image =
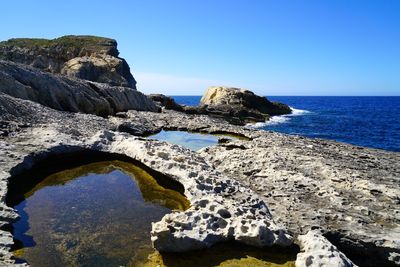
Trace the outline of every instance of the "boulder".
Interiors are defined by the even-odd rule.
[[[117,47],[117,42],[113,39],[91,36],[65,36],[51,40],[43,39],[19,38],[6,41],[0,43],[0,59],[7,60],[32,66],[51,73],[61,73],[72,77],[76,77],[96,82],[107,83],[111,85],[136,88],[136,82],[130,71],[129,64],[122,58],[118,57],[119,53]]]
[[[147,96],[160,106],[160,107],[164,107],[166,109],[178,111],[184,111],[184,110],[183,106],[175,102],[175,101],[172,97],[166,96],[162,94],[151,94]]]
[[[57,110],[75,112],[80,112],[94,114],[104,116],[115,114],[117,112],[130,110],[155,111],[159,111],[159,108],[148,98],[143,94],[135,89],[127,87],[113,86],[103,83],[97,83],[65,76],[47,73],[29,66],[8,61],[4,61],[0,60],[0,92],[19,98],[33,101]]]
[[[266,120],[271,116],[276,115],[290,114],[291,110],[290,107],[282,103],[272,102],[264,97],[259,96],[248,90],[237,88],[217,86],[209,87],[201,99],[201,105],[206,106],[208,112],[226,117],[235,118],[239,123],[237,124],[243,124],[243,122],[262,122]]]

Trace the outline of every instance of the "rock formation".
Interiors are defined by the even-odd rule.
[[[136,88],[136,82],[132,75],[128,63],[122,58],[118,57],[117,42],[113,39],[91,36],[64,36],[53,40],[41,39],[31,39],[27,38],[11,39],[0,43],[0,59],[12,61],[33,66],[47,72],[64,74],[71,77],[75,77],[101,83],[106,83],[115,86],[120,86]]]
[[[248,90],[236,88],[224,87],[209,87],[206,91],[202,98],[199,106],[189,106],[177,104],[172,98],[161,94],[150,95],[150,97],[165,109],[179,111],[189,114],[204,114],[215,117],[224,119],[232,124],[241,125],[254,122],[264,122],[274,115],[290,114],[291,110],[290,107],[282,103],[276,102],[271,102],[264,97],[258,96]]]
[[[134,158],[182,183],[193,207],[184,212],[170,214],[153,226],[153,241],[157,248],[177,250],[187,247],[206,247],[213,243],[233,239],[255,245],[270,244],[268,240],[279,243],[286,239],[273,229],[280,224],[286,225],[298,244],[303,244],[295,238],[318,226],[325,233],[342,233],[345,238],[336,240],[327,236],[338,249],[345,247],[344,254],[353,256],[353,251],[375,255],[376,261],[372,261],[365,256],[356,256],[354,262],[362,266],[373,266],[379,261],[384,266],[391,266],[389,261],[396,261],[400,251],[398,236],[395,202],[399,191],[399,154],[354,146],[335,142],[261,131],[228,124],[224,120],[203,115],[192,115],[168,110],[161,113],[133,111],[118,113],[118,117],[103,118],[89,114],[61,112],[30,101],[16,98],[0,93],[0,130],[2,137],[0,144],[0,155],[2,182],[0,193],[4,196],[7,187],[6,183],[11,174],[29,168],[37,160],[52,153],[61,153],[84,148],[123,154]],[[203,149],[199,154],[179,146],[112,132],[127,124],[136,129],[133,133],[140,135],[165,129],[176,129],[214,133],[228,132],[246,136],[253,140],[232,140],[218,146]],[[10,232],[0,231],[0,248],[4,262],[10,257],[9,248],[13,241]],[[15,212],[0,202],[1,226],[15,219]],[[319,246],[311,246],[305,251],[309,257],[321,255]],[[274,239],[258,239],[273,233]],[[263,228],[264,220],[275,227]],[[341,254],[335,253],[331,259],[342,258]],[[242,217],[248,218],[242,224],[236,225]],[[321,237],[309,237],[318,243]],[[223,210],[229,210],[230,217]],[[324,239],[328,248],[330,243]],[[213,224],[218,221],[218,228]]]
[[[41,104],[58,110],[89,113],[104,116],[131,109],[151,111],[159,111],[153,102],[144,95],[136,90],[128,87],[122,87],[112,86],[102,83],[97,83],[44,72],[26,65],[0,60],[0,91],[12,96],[37,102]]]
[[[1,118],[11,119],[16,113],[13,108],[23,108],[17,123],[27,125],[19,129],[18,135],[10,134],[3,138],[0,144],[0,159],[2,166],[0,181],[4,186],[0,187],[0,199],[4,200],[8,180],[12,176],[27,170],[42,159],[52,155],[78,151],[85,149],[126,155],[143,163],[149,167],[170,177],[183,185],[186,194],[192,205],[188,210],[180,212],[175,211],[153,225],[152,238],[155,247],[161,251],[180,251],[208,247],[218,242],[234,240],[257,246],[267,246],[276,245],[287,246],[292,243],[292,238],[285,230],[275,223],[269,213],[267,205],[263,201],[259,201],[256,194],[233,179],[215,171],[213,167],[195,152],[175,145],[150,139],[139,138],[128,134],[110,131],[117,124],[93,115],[56,111],[32,102],[0,94],[0,104],[6,103],[7,107],[0,106]],[[0,227],[15,219],[15,213],[0,201],[0,208],[3,213],[0,219]],[[6,246],[13,242],[8,235],[7,240],[0,245],[3,255],[8,255]],[[0,234],[7,234],[0,229]]]
[[[100,60],[97,55],[117,57],[116,45],[111,40],[91,43],[90,37],[67,38],[55,46],[53,40],[13,40],[0,44],[0,56],[9,61],[0,61],[0,265],[12,266],[16,263],[10,250],[14,242],[12,234],[7,226],[17,218],[16,212],[5,203],[8,181],[46,157],[85,150],[125,155],[139,161],[152,169],[169,177],[182,185],[192,207],[185,211],[174,211],[153,224],[151,233],[154,246],[161,251],[180,251],[208,247],[218,242],[233,240],[256,246],[289,245],[294,242],[303,249],[297,256],[296,266],[389,266],[400,266],[400,236],[399,197],[400,157],[399,153],[359,147],[327,140],[313,139],[270,132],[229,124],[226,120],[241,125],[248,121],[265,120],[268,116],[290,113],[290,107],[273,103],[246,90],[217,87],[209,88],[198,107],[180,106],[168,97],[152,96],[154,100],[166,108],[160,113],[146,111],[157,111],[158,107],[148,98],[133,88],[109,85],[119,79],[111,76],[112,82],[100,83],[67,76],[79,76],[72,69],[90,72],[95,63],[83,57],[94,57],[94,61]],[[142,137],[163,130],[183,130],[208,133],[227,133],[248,137],[244,140],[226,140],[218,145],[195,152],[180,146]],[[11,42],[19,44],[12,48]],[[10,61],[26,63],[30,66]],[[167,110],[176,109],[183,112]]]
[[[301,267],[305,266],[310,267],[329,266],[344,267],[355,267],[357,266],[333,245],[317,230],[313,230],[304,235],[299,236],[298,238],[302,252],[298,254],[296,261],[296,267]]]
[[[275,115],[290,114],[291,110],[287,105],[275,102],[271,102],[264,97],[258,96],[248,90],[238,88],[224,87],[218,86],[216,87],[209,87],[201,99],[201,104],[206,106],[209,113],[219,114],[225,117],[236,117],[246,122],[263,122],[271,116]]]
[[[151,99],[161,107],[164,107],[165,109],[179,111],[184,111],[184,106],[177,103],[176,102],[172,97],[166,96],[162,94],[151,94],[147,96]]]

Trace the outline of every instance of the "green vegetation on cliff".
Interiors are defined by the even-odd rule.
[[[116,46],[116,41],[113,39],[103,37],[84,35],[80,36],[74,35],[68,35],[57,38],[53,39],[33,38],[13,38],[6,41],[0,42],[0,46],[14,46],[30,48],[37,47],[44,47],[42,48],[53,46],[80,47],[91,46],[100,46],[109,45]]]

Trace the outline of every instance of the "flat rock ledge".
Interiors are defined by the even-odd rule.
[[[80,151],[86,149],[121,154],[128,156],[143,163],[153,169],[169,176],[183,185],[185,189],[185,194],[191,203],[191,207],[183,212],[175,211],[163,217],[161,221],[153,224],[151,234],[154,247],[160,251],[176,252],[208,247],[218,242],[233,240],[256,246],[269,246],[273,245],[288,246],[292,244],[292,238],[285,229],[274,222],[266,204],[250,189],[243,186],[238,182],[218,172],[201,157],[191,150],[164,142],[132,136],[128,134],[109,131],[101,131],[89,138],[78,140],[72,136],[58,131],[52,126],[31,128],[17,135],[11,145],[10,140],[1,142],[0,159],[2,166],[0,177],[1,188],[0,195],[1,226],[9,223],[17,218],[17,214],[4,203],[7,185],[7,181],[13,176],[30,169],[36,162],[53,155]],[[13,264],[12,255],[9,250],[13,242],[11,234],[5,231],[0,231],[0,256],[3,262]]]
[[[0,94],[0,227],[5,226],[17,218],[17,214],[4,203],[9,178],[30,168],[41,159],[54,154],[62,154],[86,149],[123,154],[135,159],[183,184],[186,195],[191,202],[191,208],[183,212],[173,212],[153,225],[152,238],[155,246],[161,250],[172,247],[178,250],[206,247],[216,242],[235,239],[252,245],[288,244],[292,241],[302,247],[303,252],[299,254],[297,266],[307,266],[301,255],[312,255],[329,259],[332,264],[324,265],[322,261],[313,260],[314,266],[332,266],[336,262],[343,262],[342,254],[336,253],[323,255],[318,244],[323,241],[325,248],[332,252],[334,246],[360,266],[400,266],[400,218],[399,203],[400,153],[359,147],[332,141],[313,139],[245,128],[228,124],[222,120],[203,115],[192,115],[167,110],[161,113],[132,111],[119,113],[114,117],[103,118],[96,115],[58,111],[31,101]],[[228,133],[249,137],[245,140],[232,140],[194,152],[179,146],[131,135],[141,136],[163,130],[184,130],[209,133]],[[10,250],[13,241],[11,232],[0,230],[0,265],[14,265]],[[309,234],[306,239],[300,237],[317,228],[324,234]],[[339,257],[336,261],[332,256]]]

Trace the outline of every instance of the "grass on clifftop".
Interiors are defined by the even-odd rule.
[[[26,48],[30,48],[41,47],[46,48],[55,46],[74,47],[78,47],[80,48],[85,47],[108,46],[116,46],[116,41],[112,39],[108,38],[101,37],[95,36],[87,36],[81,35],[83,36],[67,35],[69,36],[64,36],[54,39],[29,38],[16,38],[10,39],[6,41],[0,42],[0,46],[16,46]]]

